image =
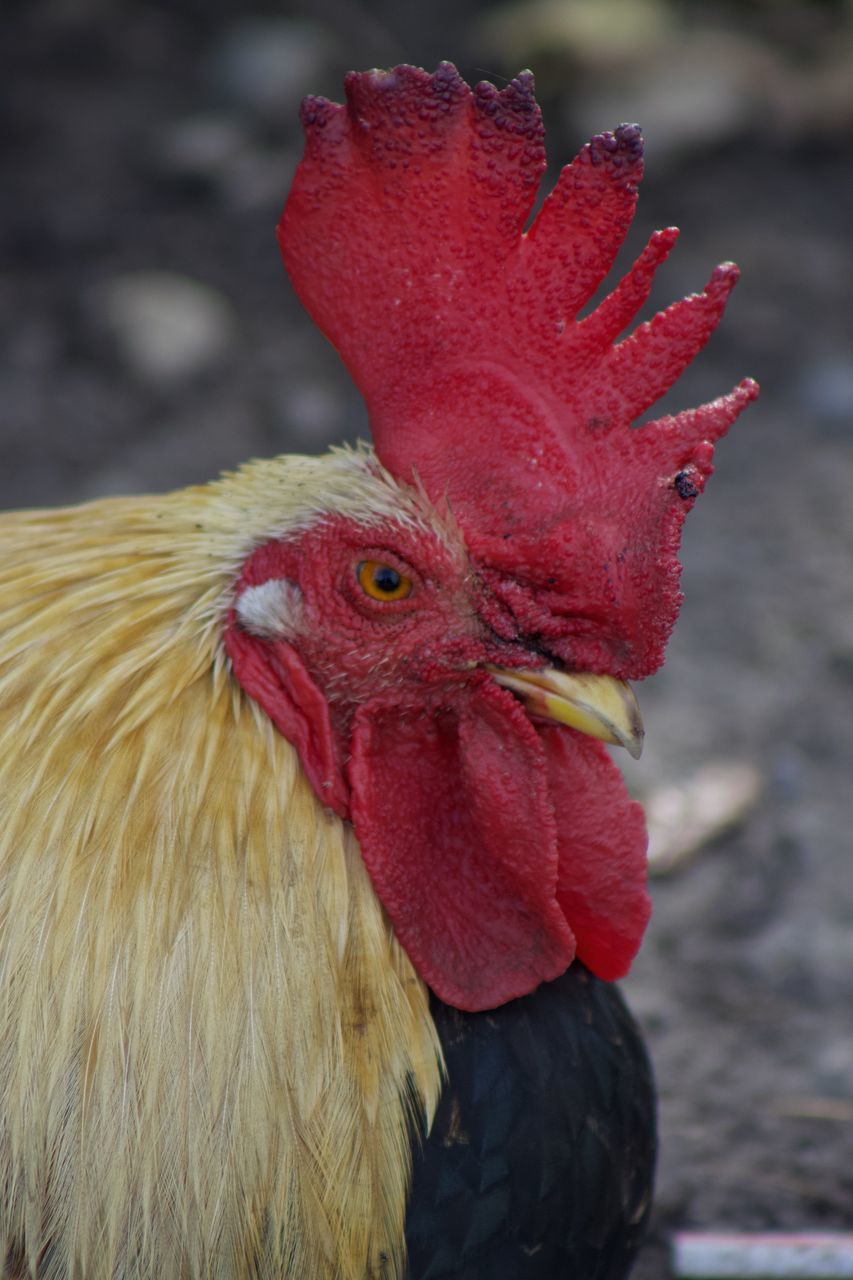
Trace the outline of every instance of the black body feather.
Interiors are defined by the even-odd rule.
[[[434,1000],[432,1010],[446,1057],[447,1081],[430,1134],[415,1153],[412,1189],[406,1223],[410,1280],[616,1280],[628,1276],[650,1208],[655,1154],[655,1105],[651,1070],[640,1034],[617,989],[575,964],[562,978],[496,1010],[468,1015]]]

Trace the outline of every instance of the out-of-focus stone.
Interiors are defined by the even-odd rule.
[[[781,26],[774,41],[749,32],[717,11],[712,21],[685,23],[677,6],[654,0],[514,0],[485,15],[477,28],[482,44],[509,70],[527,64],[535,67],[541,91],[562,97],[572,132],[590,135],[624,120],[639,120],[654,143],[656,160],[722,141],[739,134],[761,135],[770,120],[776,137],[847,134],[853,127],[853,31],[839,29],[829,34],[818,22],[807,24],[803,47],[783,38]]]
[[[664,874],[683,864],[708,843],[743,820],[756,804],[763,789],[763,776],[755,766],[747,762],[712,761],[684,781],[656,788],[644,801],[649,832],[649,869],[652,874]]]
[[[767,104],[774,99],[776,81],[785,74],[778,56],[766,46],[754,42],[739,33],[720,30],[696,30],[670,34],[627,65],[600,70],[585,87],[581,101],[573,105],[573,119],[584,136],[626,119],[641,121],[646,136],[653,141],[656,162],[695,147],[705,147],[751,129],[766,114]]]
[[[230,305],[218,291],[202,283],[177,274],[159,271],[146,271],[125,274],[105,280],[91,291],[88,301],[92,321],[112,338],[125,365],[139,379],[164,384],[178,383],[212,366],[225,352],[235,337],[236,324]]]
[[[158,175],[211,187],[230,208],[243,211],[272,206],[278,209],[289,186],[299,155],[295,149],[260,144],[236,111],[233,116],[226,113],[208,113],[191,116],[173,123],[156,142],[152,152],[152,160]]]
[[[670,8],[659,0],[552,0],[514,0],[490,12],[480,24],[481,39],[510,65],[554,66],[555,61],[586,64],[600,69],[639,61],[667,35],[674,21]]]
[[[236,104],[262,115],[291,116],[306,93],[316,91],[330,57],[329,29],[304,20],[251,16],[239,20],[226,29],[211,56],[210,71],[215,87]]]
[[[157,147],[156,161],[164,171],[180,176],[208,180],[218,180],[236,161],[247,145],[246,132],[232,116],[211,113],[193,115],[177,121],[165,132]]]

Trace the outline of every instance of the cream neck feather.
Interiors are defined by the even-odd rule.
[[[235,574],[254,545],[329,511],[425,520],[418,494],[399,490],[365,451],[254,464],[218,483],[156,498],[110,500],[56,512],[11,514],[0,520],[0,1173],[6,1192],[2,1213],[7,1247],[20,1249],[41,1277],[94,1280],[274,1277],[353,1280],[400,1274],[412,1107],[434,1108],[439,1086],[438,1050],[424,989],[392,936],[370,886],[351,830],[321,807],[302,774],[296,754],[231,680],[218,638]]]

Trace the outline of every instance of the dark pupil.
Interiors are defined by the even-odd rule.
[[[400,574],[396,570],[389,566],[379,566],[374,573],[373,580],[375,588],[382,593],[388,594],[392,594],[399,588],[401,580]]]

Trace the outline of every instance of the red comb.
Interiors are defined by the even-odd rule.
[[[347,76],[345,107],[309,97],[302,107],[307,146],[278,230],[284,258],[297,292],[316,322],[339,350],[367,402],[378,457],[399,479],[418,477],[434,501],[447,497],[481,571],[527,636],[538,636],[572,667],[637,678],[657,667],[680,604],[677,553],[683,519],[710,472],[713,444],[758,391],[751,381],[711,404],[631,430],[631,424],[668,390],[712,334],[738,273],[731,263],[717,268],[703,293],[681,300],[616,344],[648,296],[653,274],[676,240],[675,228],[657,232],[628,274],[590,315],[575,318],[607,274],[631,223],[642,166],[642,138],[633,124],[595,137],[565,169],[526,235],[524,231],[545,165],[542,124],[528,71],[500,91],[486,82],[472,89],[444,62],[433,75],[410,66]]]

